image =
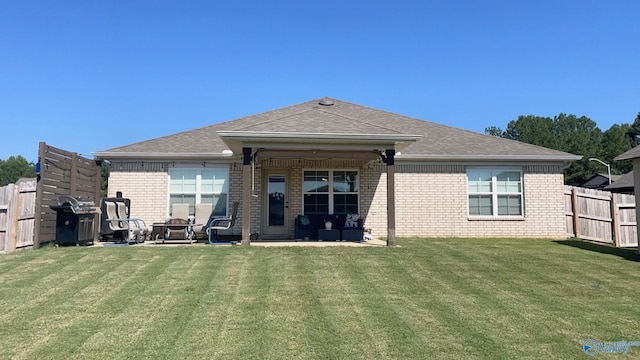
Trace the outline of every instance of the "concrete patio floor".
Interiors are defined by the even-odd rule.
[[[359,247],[375,247],[386,246],[386,241],[384,240],[375,239],[360,242],[346,241],[306,241],[284,240],[275,240],[271,241],[263,240],[256,240],[251,242],[251,246],[274,247],[325,247],[336,246]],[[130,245],[133,246],[155,246],[159,247],[176,246],[233,246],[227,243],[224,243],[213,245],[208,244],[208,242],[195,242],[191,243],[186,240],[165,240],[165,242],[159,241],[155,243],[151,240],[144,241],[146,242]],[[115,243],[106,241],[108,242],[95,242],[92,246],[114,246]],[[241,246],[238,241],[237,246]]]

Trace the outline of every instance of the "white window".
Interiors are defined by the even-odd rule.
[[[174,168],[169,170],[169,212],[173,204],[178,203],[188,203],[190,206],[190,214],[195,214],[195,204],[200,203],[210,203],[216,215],[224,216],[227,215],[228,201],[228,195],[229,171],[227,167],[215,168]]]
[[[352,170],[305,170],[303,184],[303,208],[304,214],[355,214],[359,212],[359,176],[358,171]]]
[[[504,168],[467,168],[468,192],[468,202],[469,216],[487,216],[504,217],[523,216],[522,169]]]

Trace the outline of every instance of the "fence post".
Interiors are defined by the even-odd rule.
[[[101,179],[102,173],[102,160],[96,160],[95,163],[96,167],[95,184],[95,197],[94,202],[95,206],[100,207],[101,205],[101,189],[102,177]],[[102,214],[95,213],[94,217],[94,221],[93,225],[94,227],[93,232],[94,236],[93,241],[95,243],[98,241],[101,222],[101,218]]]
[[[580,219],[578,205],[578,200],[577,189],[576,187],[572,187],[571,194],[571,198],[573,217],[574,236],[577,238],[580,238]]]
[[[43,175],[47,172],[47,167],[45,162],[46,152],[46,145],[44,141],[39,143],[38,157],[38,161],[40,164],[40,169],[41,173],[38,175],[36,175],[36,195],[34,227],[34,231],[33,248],[37,250],[40,246],[40,242],[42,222],[42,209],[44,188],[41,180]]]
[[[620,247],[620,221],[619,217],[620,215],[618,205],[615,194],[611,193],[611,211],[612,225],[614,245],[616,247]]]
[[[11,204],[11,214],[10,218],[11,224],[9,246],[9,252],[12,252],[16,250],[17,244],[18,230],[19,216],[20,198],[19,185],[15,184],[13,186],[13,198]]]

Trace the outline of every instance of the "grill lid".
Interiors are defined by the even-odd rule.
[[[63,209],[69,210],[77,214],[100,213],[100,209],[96,207],[93,201],[86,197],[66,195],[62,194],[56,195],[57,203],[57,208],[62,210]]]

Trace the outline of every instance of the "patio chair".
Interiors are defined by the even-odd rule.
[[[117,209],[117,214],[119,218],[127,219],[128,226],[129,228],[129,232],[133,231],[136,235],[136,243],[140,242],[144,242],[145,237],[147,230],[146,223],[142,219],[130,217],[129,209],[126,203],[121,201],[117,201],[115,202]]]
[[[130,218],[124,202],[105,201],[106,213],[106,221],[113,232],[122,232],[123,234],[124,241],[128,243],[133,242],[138,243],[144,241],[144,237],[146,229],[146,224],[142,219]]]
[[[172,205],[171,217],[166,221],[166,231],[164,235],[165,239],[179,238],[180,239],[190,239],[191,228],[185,225],[189,224],[189,203],[177,203]],[[171,224],[176,225],[175,227],[170,226]]]
[[[196,239],[201,235],[206,233],[206,228],[208,221],[211,217],[212,209],[212,203],[199,203],[201,204],[196,204],[195,209],[196,210],[194,224],[194,235]]]
[[[234,202],[233,205],[232,213],[230,217],[215,217],[212,215],[207,222],[206,231],[208,235],[208,240],[209,244],[216,244],[217,240],[218,231],[231,229],[234,225],[237,218],[237,214],[239,205],[239,202]]]

